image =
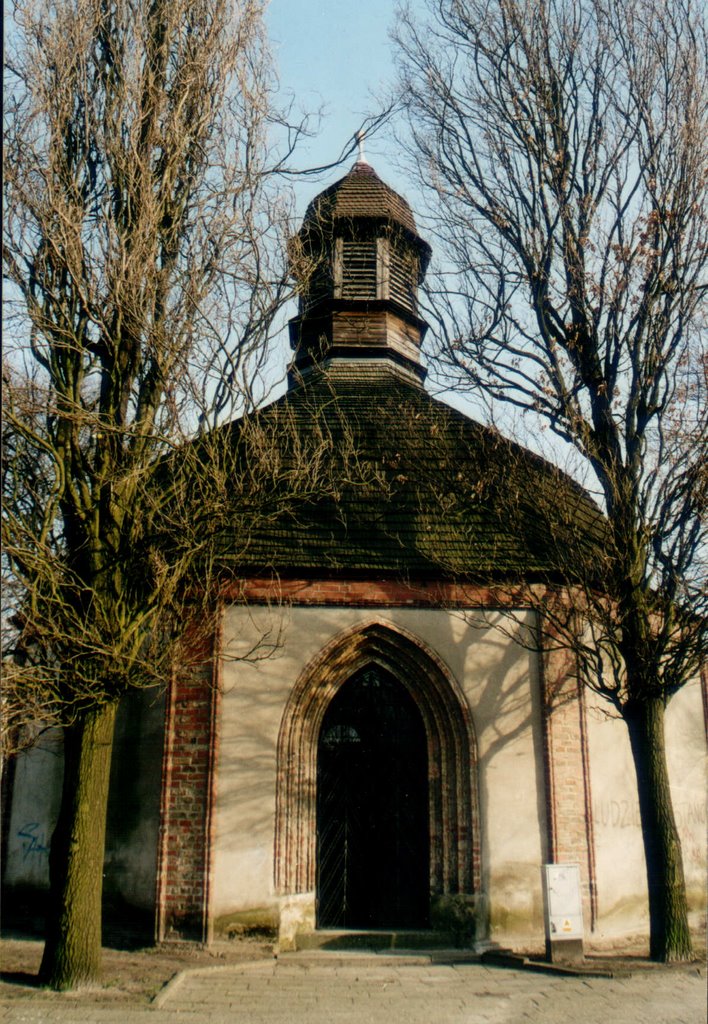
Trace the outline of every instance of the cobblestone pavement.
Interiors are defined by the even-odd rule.
[[[49,1024],[269,1024],[518,1024],[706,1024],[706,982],[704,969],[654,970],[613,978],[565,976],[472,964],[437,964],[424,957],[387,957],[352,954],[334,959],[303,954],[239,965],[186,970],[175,977],[152,1002],[92,1003],[90,993],[68,994],[30,993],[26,999],[0,1000],[0,1023],[31,1022]]]

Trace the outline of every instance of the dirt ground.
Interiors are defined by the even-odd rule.
[[[178,943],[133,950],[103,948],[103,975],[100,985],[90,987],[92,1001],[118,1002],[123,999],[134,1001],[150,1001],[176,973],[188,968],[215,966],[266,958],[273,955],[273,944],[260,939],[239,938],[205,949],[191,943]],[[36,975],[40,965],[43,943],[34,939],[13,937],[0,939],[0,999],[27,998],[30,990],[37,989]]]

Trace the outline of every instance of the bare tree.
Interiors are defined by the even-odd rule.
[[[65,769],[62,804],[49,858],[51,894],[42,979],[60,989],[96,976],[100,964],[102,863],[111,748],[117,702],[127,688],[165,680],[168,663],[189,657],[189,645],[180,641],[188,600],[193,621],[209,621],[213,592],[206,508],[183,482],[211,452],[182,444],[199,426],[238,408],[248,409],[267,358],[270,327],[290,287],[282,259],[288,210],[276,185],[283,158],[272,149],[274,80],[264,34],[261,0],[190,2],[186,0],[61,0],[16,2],[6,88],[4,271],[8,304],[4,370],[4,568],[11,583],[15,614],[4,619],[11,668],[5,696],[19,715],[35,711],[63,726]],[[211,479],[207,502],[215,524],[230,486],[224,473]],[[177,515],[176,484],[165,488],[165,465],[179,448],[183,500]],[[299,130],[280,122],[286,150]],[[258,474],[241,472],[251,489],[252,512]],[[197,567],[201,575],[199,596],[187,585]]]
[[[486,395],[497,407],[521,410],[524,422],[544,425],[573,450],[606,515],[606,538],[590,572],[573,571],[569,613],[550,613],[553,637],[578,652],[581,676],[615,707],[627,724],[635,765],[646,855],[653,959],[687,958],[690,946],[680,845],[671,803],[663,736],[664,709],[671,696],[696,672],[706,652],[706,388],[705,313],[707,212],[706,33],[702,10],[690,0],[429,0],[427,21],[404,10],[397,42],[409,151],[430,198],[433,229],[439,238],[444,270],[431,294],[439,326],[438,372],[455,386]],[[559,575],[568,577],[571,563],[558,548]]]

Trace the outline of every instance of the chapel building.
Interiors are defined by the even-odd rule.
[[[603,517],[586,493],[553,466],[429,395],[420,350],[426,329],[417,296],[431,254],[408,205],[360,158],[345,176],[313,199],[289,251],[300,292],[298,315],[289,324],[294,353],[287,392],[254,418],[262,437],[277,438],[279,463],[293,470],[274,477],[273,514],[256,518],[246,541],[224,535],[220,543],[228,579],[218,625],[198,672],[176,671],[161,693],[136,693],[121,709],[114,755],[105,874],[107,900],[121,913],[136,912],[156,939],[212,940],[252,929],[273,928],[282,950],[340,941],[342,934],[417,935],[419,941],[542,949],[545,939],[543,865],[577,865],[581,882],[582,933],[587,941],[648,933],[646,883],[634,770],[626,728],[592,692],[581,687],[572,654],[544,643],[536,594],[571,583],[573,559],[586,575],[603,537]],[[674,697],[667,711],[667,750],[693,924],[704,910],[707,707],[705,684],[696,679]],[[56,736],[16,760],[8,822],[4,884],[15,897],[47,888],[47,846],[58,806],[60,745]],[[231,443],[248,455],[249,436],[240,420],[226,428]]]

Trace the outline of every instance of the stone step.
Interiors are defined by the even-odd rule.
[[[297,951],[314,950],[410,951],[423,951],[439,949],[450,949],[455,947],[454,937],[450,933],[430,930],[410,931],[384,931],[320,929],[314,932],[298,934],[296,938]]]

